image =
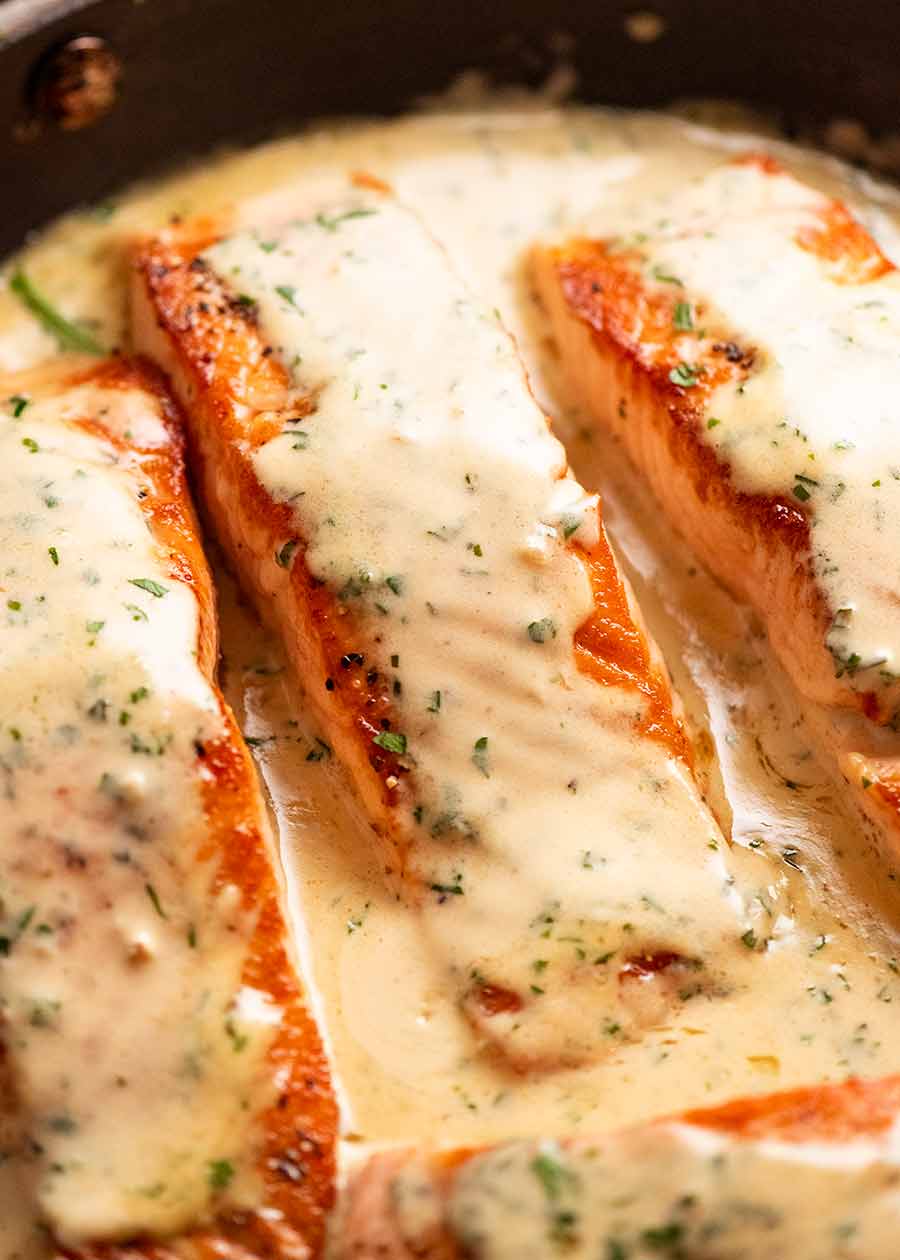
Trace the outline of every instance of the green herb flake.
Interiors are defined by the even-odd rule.
[[[32,437],[24,437],[21,444],[31,453],[36,453],[40,450],[38,443]]]
[[[694,387],[698,382],[702,369],[682,361],[677,364],[668,374],[668,378],[673,384],[685,389]]]
[[[652,274],[655,279],[662,283],[671,284],[679,287],[683,287],[683,282],[677,277],[666,271],[663,267],[657,265],[652,268]]]
[[[378,212],[373,209],[360,208],[331,216],[321,212],[315,216],[315,223],[325,230],[331,232],[336,232],[341,224],[347,221],[372,216]]]
[[[449,895],[460,896],[464,895],[464,890],[462,886],[462,878],[461,874],[455,874],[453,884],[447,884],[435,882],[430,885],[430,889],[442,895]]]
[[[388,751],[401,756],[407,752],[407,739],[405,735],[388,731],[383,731],[374,736],[372,742],[378,746]]]
[[[27,396],[17,394],[10,397],[8,401],[12,408],[12,412],[13,418],[18,419],[23,413],[26,408],[29,404],[30,400]]]
[[[681,331],[693,331],[694,325],[692,306],[689,302],[679,301],[675,307],[673,317],[673,325],[676,330]]]
[[[234,1167],[228,1159],[217,1159],[209,1162],[208,1167],[208,1177],[211,1188],[215,1191],[223,1191],[228,1187],[234,1175]]]
[[[287,304],[299,312],[300,308],[296,304],[295,300],[296,294],[296,290],[294,286],[286,285],[276,285],[275,291]]]
[[[557,630],[555,624],[551,618],[547,617],[540,620],[529,623],[527,627],[527,633],[532,642],[539,644],[543,644],[549,639],[556,638]]]
[[[562,516],[560,523],[562,527],[564,539],[567,540],[581,527],[583,521],[580,516],[570,515]]]
[[[404,590],[404,581],[402,577],[395,575],[385,577],[385,583],[394,594],[398,596],[402,595]]]
[[[55,338],[60,349],[98,355],[107,353],[91,333],[81,325],[62,316],[45,296],[35,286],[23,269],[17,268],[9,282],[9,289],[41,324],[47,333]]]
[[[490,778],[490,773],[488,757],[488,736],[483,736],[475,741],[471,760],[476,767],[486,778]]]
[[[438,713],[441,709],[441,690],[436,690],[431,695],[430,703],[427,707],[427,712]]]
[[[129,583],[143,590],[157,598],[161,598],[167,594],[167,588],[161,584],[152,579],[146,578],[139,578],[137,579],[128,579]]]
[[[299,539],[294,538],[283,544],[281,548],[276,551],[275,556],[276,562],[280,567],[285,568],[290,567],[291,560],[294,553],[299,544]]]
[[[157,914],[164,919],[169,918],[162,906],[157,892],[153,885],[148,882],[145,885],[145,890]]]

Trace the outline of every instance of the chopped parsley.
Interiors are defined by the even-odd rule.
[[[671,284],[679,287],[683,287],[683,282],[677,277],[667,272],[663,267],[657,265],[652,268],[652,274],[655,279],[662,283]]]
[[[166,587],[152,579],[146,578],[139,578],[137,579],[129,579],[129,583],[145,591],[155,597],[160,598],[166,595],[167,591]],[[133,607],[126,604],[126,607]]]
[[[22,440],[22,445],[31,453],[37,453],[40,449],[38,444],[32,437],[24,437]]]
[[[25,396],[16,394],[10,397],[7,401],[11,404],[13,418],[17,419],[21,416],[25,409],[29,404],[30,399]]]
[[[299,544],[299,539],[295,539],[288,540],[275,554],[276,563],[283,568],[289,568],[292,557]]]
[[[276,285],[275,291],[287,304],[299,312],[300,308],[296,304],[295,300],[296,294],[296,290],[294,286],[286,285]]]
[[[234,1175],[234,1167],[228,1159],[218,1159],[209,1162],[208,1169],[209,1184],[214,1191],[221,1191],[227,1188]]]
[[[427,708],[428,712],[436,713],[441,710],[441,690],[437,690],[432,693],[430,702]]]
[[[484,776],[489,778],[490,774],[488,756],[488,736],[482,736],[475,741],[471,760],[476,767]]]
[[[699,376],[702,369],[684,362],[680,362],[668,373],[668,379],[674,384],[682,388],[690,388],[694,386],[698,383]]]
[[[405,735],[388,731],[383,731],[374,736],[372,742],[378,746],[390,752],[400,755],[406,754],[407,748],[407,739]]]
[[[325,230],[331,232],[336,232],[341,223],[345,221],[373,216],[378,212],[373,209],[359,208],[331,216],[321,212],[315,216],[315,223]]]
[[[539,644],[543,644],[549,639],[556,637],[557,631],[554,621],[548,617],[543,618],[543,619],[529,623],[527,627],[527,633],[532,642]]]
[[[162,906],[157,892],[153,885],[149,882],[145,884],[145,890],[157,914],[164,919],[168,918]]]
[[[679,301],[675,307],[673,317],[673,325],[677,331],[692,331],[694,326],[692,306],[689,302]]]

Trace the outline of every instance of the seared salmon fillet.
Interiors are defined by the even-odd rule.
[[[70,360],[0,380],[0,534],[4,559],[0,648],[0,817],[5,841],[0,866],[0,984],[5,1052],[25,1134],[18,1156],[33,1194],[36,1225],[52,1237],[56,1254],[95,1260],[105,1257],[277,1257],[294,1260],[318,1254],[333,1193],[336,1108],[321,1042],[304,999],[285,922],[277,859],[252,761],[214,680],[217,646],[214,596],[186,484],[178,413],[156,369],[138,362]]]
[[[201,499],[229,556],[263,616],[277,625],[328,743],[349,769],[377,837],[387,878],[420,915],[423,933],[481,1046],[515,1069],[551,1070],[593,1060],[695,1001],[712,1003],[744,983],[755,962],[747,907],[729,866],[729,852],[692,779],[690,750],[664,668],[610,551],[597,500],[574,482],[499,318],[472,296],[419,220],[387,195],[355,186],[342,201],[312,207],[294,221],[214,240],[188,228],[143,244],[136,257],[133,320],[136,344],[169,372],[184,408]]]
[[[862,734],[836,735],[840,765],[870,815],[896,829],[896,732],[900,725],[900,562],[894,542],[900,514],[900,440],[894,414],[900,394],[900,275],[865,228],[844,205],[799,182],[769,158],[753,156],[726,164],[663,202],[640,208],[623,234],[537,247],[532,262],[537,294],[545,306],[567,377],[587,412],[621,441],[675,523],[712,571],[762,616],[775,651],[803,696],[831,709],[840,730],[840,710],[856,710],[872,723]]]
[[[486,1150],[399,1150],[373,1156],[352,1179],[330,1254],[337,1260],[452,1260],[463,1256],[489,1260],[539,1260],[560,1255],[608,1260],[653,1260],[660,1255],[690,1260],[806,1260],[857,1256],[872,1260],[893,1260],[900,1217],[896,1185],[900,1174],[900,1077],[795,1090],[691,1112],[605,1137],[513,1142]]]

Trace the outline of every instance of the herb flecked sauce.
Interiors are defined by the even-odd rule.
[[[125,251],[135,234],[180,215],[234,208],[247,226],[344,189],[348,171],[364,169],[388,181],[447,247],[458,270],[488,307],[496,306],[516,337],[539,399],[551,413],[580,481],[603,496],[606,523],[687,705],[709,798],[731,841],[730,861],[753,891],[756,934],[767,946],[754,957],[758,980],[714,1001],[686,1000],[638,1039],[616,1039],[602,1060],[575,1070],[515,1077],[474,1052],[471,1032],[420,937],[417,921],[383,886],[365,827],[320,732],[311,727],[278,650],[221,580],[226,684],[270,789],[287,862],[295,923],[342,1085],[348,1159],[368,1144],[428,1137],[465,1144],[533,1134],[598,1133],[669,1111],[812,1081],[891,1071],[897,1064],[891,1049],[900,1021],[898,906],[893,888],[859,842],[859,828],[816,760],[806,723],[753,620],[697,568],[613,446],[596,434],[566,398],[521,269],[522,252],[533,240],[578,225],[602,203],[609,210],[674,190],[751,143],[666,117],[577,110],[522,111],[413,117],[390,123],[339,125],[226,158],[123,196],[114,204],[71,215],[39,238],[20,258],[32,283],[70,320],[84,321],[100,345],[125,345]],[[818,185],[852,197],[889,254],[896,239],[892,194],[851,177],[819,156],[784,150],[787,165]],[[57,344],[12,291],[0,294],[0,367],[13,370],[52,356]],[[21,1168],[0,1163],[0,1245],[8,1256],[40,1255],[42,1245],[18,1189]],[[535,959],[553,936],[553,924],[535,925]],[[488,551],[489,539],[466,539]]]

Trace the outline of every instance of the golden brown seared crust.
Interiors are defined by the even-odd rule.
[[[768,1139],[789,1143],[840,1143],[862,1138],[878,1138],[894,1124],[900,1114],[900,1075],[873,1081],[849,1080],[841,1084],[810,1087],[735,1101],[713,1108],[690,1111],[652,1124],[674,1121],[746,1141]],[[409,1148],[373,1156],[351,1179],[335,1250],[335,1260],[455,1260],[462,1254],[446,1217],[413,1244],[405,1235],[396,1216],[393,1189],[396,1177],[415,1162],[417,1176],[424,1175],[440,1202],[447,1205],[456,1174],[489,1148],[436,1151]],[[562,1140],[562,1148],[581,1149],[593,1146],[590,1138]]]
[[[686,296],[680,286],[645,282],[638,252],[603,240],[575,239],[559,247],[534,249],[533,274],[569,378],[592,415],[616,434],[706,564],[742,598],[753,604],[767,621],[773,645],[802,692],[819,701],[859,708],[873,720],[888,720],[874,691],[862,692],[837,679],[826,639],[834,614],[812,572],[808,513],[800,502],[785,496],[745,493],[734,485],[730,468],[705,437],[709,402],[716,389],[727,382],[739,383],[750,375],[760,351],[727,328],[716,328],[716,317],[698,294],[693,304],[695,321],[707,330],[695,356],[696,379],[685,389],[670,377],[681,364],[676,306]],[[869,235],[840,201],[824,201],[816,224],[799,230],[795,243],[820,259],[833,283],[863,284],[894,269]],[[782,173],[773,159],[752,155],[740,160],[774,175]]]
[[[173,1260],[175,1255],[203,1260],[298,1260],[320,1253],[326,1217],[334,1196],[334,1147],[338,1115],[323,1048],[292,962],[271,841],[252,761],[214,678],[217,650],[214,592],[186,482],[179,415],[159,372],[149,364],[116,359],[60,378],[62,388],[91,383],[107,389],[140,390],[153,395],[169,435],[165,447],[142,448],[105,429],[101,421],[87,416],[80,424],[118,447],[123,468],[136,473],[142,490],[140,503],[155,542],[166,556],[172,579],[191,586],[199,604],[198,660],[218,698],[225,734],[198,747],[196,767],[201,786],[205,823],[195,860],[217,863],[211,896],[227,883],[238,887],[257,917],[242,974],[243,983],[267,994],[285,1012],[266,1059],[278,1096],[258,1119],[259,1169],[264,1189],[262,1211],[225,1213],[211,1226],[163,1245],[146,1240],[57,1251],[58,1255],[87,1260]]]
[[[291,657],[340,756],[351,769],[373,825],[384,841],[387,872],[403,873],[408,845],[392,815],[409,771],[402,759],[373,745],[372,738],[397,720],[387,681],[367,660],[370,651],[351,610],[310,574],[304,562],[305,540],[297,537],[289,505],[274,502],[255,476],[250,456],[258,446],[280,431],[286,420],[303,415],[305,426],[316,423],[314,399],[298,395],[261,335],[248,306],[230,294],[197,254],[209,240],[191,230],[149,241],[138,250],[133,308],[137,341],[170,371],[187,413],[188,437],[205,505],[244,583],[255,592],[262,616],[277,619]],[[589,551],[574,546],[590,573],[596,608],[574,638],[578,665],[601,685],[634,687],[647,698],[642,733],[665,744],[672,756],[691,761],[685,733],[675,713],[664,667],[635,616],[601,526],[599,543]],[[279,566],[276,558],[286,542],[293,547],[290,569]]]

